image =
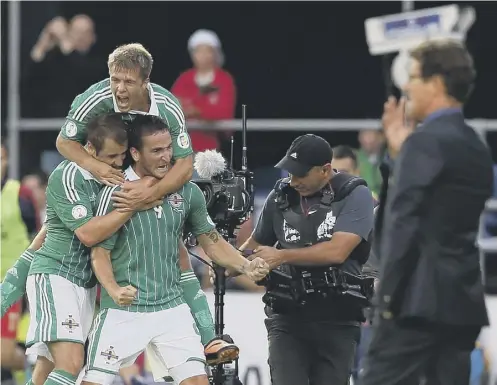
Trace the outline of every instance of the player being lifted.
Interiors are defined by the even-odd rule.
[[[115,211],[104,216],[95,216],[95,202],[102,185],[88,172],[73,162],[66,160],[59,164],[50,176],[47,188],[47,218],[45,224],[47,233],[44,242],[34,254],[26,286],[31,315],[26,344],[28,348],[27,354],[36,354],[38,359],[30,382],[35,384],[68,385],[74,382],[82,367],[84,358],[84,346],[92,323],[95,303],[95,290],[96,280],[91,269],[90,256],[90,247],[110,237],[132,216],[134,212],[123,212]],[[128,143],[126,125],[119,113],[97,117],[88,124],[88,139],[85,149],[89,155],[117,169],[122,167]],[[162,201],[157,201],[150,205],[144,204],[141,209],[147,209]]]
[[[183,113],[179,102],[170,92],[158,85],[150,82],[153,59],[149,52],[140,44],[127,44],[119,47],[109,55],[108,65],[110,78],[93,85],[83,93],[77,96],[71,105],[71,109],[57,139],[57,148],[62,155],[90,173],[97,179],[108,185],[119,184],[124,182],[122,172],[91,156],[82,148],[87,139],[87,124],[94,117],[111,112],[128,112],[136,114],[148,114],[158,116],[167,122],[172,140],[174,165],[163,179],[143,178],[138,181],[124,183],[122,190],[115,192],[112,198],[116,209],[123,212],[136,209],[144,203],[148,204],[178,190],[190,179],[193,171],[192,151]],[[199,281],[193,273],[187,251],[182,248],[180,252],[182,275],[181,282],[185,300],[190,308],[200,331],[206,353],[212,358],[209,363],[230,361],[238,357],[238,349],[235,345],[216,338],[213,321],[205,295],[196,295],[202,292]],[[24,294],[26,277],[30,261],[20,258],[16,263],[17,276],[8,276],[12,288],[6,296],[2,290],[2,313]]]
[[[255,281],[262,279],[269,271],[269,266],[259,258],[249,262],[217,233],[213,222],[208,215],[204,195],[196,184],[189,182],[173,194],[169,195],[162,205],[137,213],[113,236],[92,249],[92,267],[103,288],[101,298],[101,309],[96,317],[89,339],[89,351],[84,381],[88,384],[110,385],[121,367],[132,364],[137,356],[146,349],[155,363],[160,362],[163,368],[153,368],[154,374],[168,372],[177,385],[208,385],[203,349],[193,318],[183,298],[180,284],[179,247],[185,228],[193,233],[208,256],[217,263],[245,274]],[[130,151],[133,163],[125,172],[126,181],[135,181],[146,176],[162,179],[169,171],[172,152],[172,139],[165,122],[155,116],[138,116],[132,121],[129,133]],[[113,192],[120,189],[116,187],[104,187],[98,198],[98,215],[114,212],[114,205],[111,199]]]

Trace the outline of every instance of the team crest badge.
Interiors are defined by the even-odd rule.
[[[70,332],[68,333],[73,333],[73,330],[79,326],[79,323],[75,320],[74,319],[72,315],[69,315],[67,319],[66,320],[62,322],[62,326],[63,326]]]
[[[170,195],[169,195],[167,199],[172,208],[179,211],[181,210],[183,205],[184,201],[183,197],[179,194],[178,193],[174,193]]]
[[[113,346],[109,346],[109,348],[104,351],[103,350],[100,354],[106,359],[106,364],[111,364],[116,362],[119,358],[116,354]]]

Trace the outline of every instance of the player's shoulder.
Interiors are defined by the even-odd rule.
[[[74,162],[68,160],[64,160],[56,167],[49,177],[49,184],[51,180],[56,180],[58,181],[63,180],[67,183],[76,184],[84,183],[91,180],[96,182],[96,180],[91,174],[91,173],[83,169]]]
[[[83,92],[76,97],[78,97],[86,98],[96,94],[102,95],[111,93],[110,82],[108,78],[93,84],[89,87]]]
[[[170,194],[167,198],[169,201],[173,200],[177,200],[179,199],[185,201],[189,205],[198,203],[199,199],[205,200],[204,195],[201,189],[194,183],[190,181],[184,185],[174,193]]]
[[[110,196],[116,191],[120,191],[121,189],[121,187],[117,185],[113,186],[104,186],[99,192],[98,196],[98,200],[100,201],[104,199],[110,199]]]
[[[155,83],[150,83],[151,88],[154,93],[154,95],[160,96],[165,98],[166,97],[173,98],[171,99],[177,100],[177,98],[173,95],[171,91],[162,86]]]
[[[109,211],[109,207],[112,203],[111,197],[115,191],[120,191],[122,187],[115,185],[117,186],[106,186],[100,190],[96,200],[97,204],[95,215],[100,216],[104,215]]]
[[[172,104],[176,106],[181,109],[181,104],[177,98],[172,94],[172,92],[165,88],[159,85],[154,83],[150,83],[155,98],[158,103],[162,102],[163,103],[171,105]]]
[[[203,196],[203,192],[202,191],[197,184],[191,181],[190,181],[186,183],[179,191],[183,192],[183,194],[190,194],[191,196],[196,195],[198,196],[199,194]]]
[[[105,79],[92,85],[83,92],[77,95],[75,99],[76,104],[83,104],[90,106],[90,104],[97,104],[103,102],[112,102],[112,94],[110,86],[110,79]]]

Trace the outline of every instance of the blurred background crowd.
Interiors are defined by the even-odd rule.
[[[369,55],[364,34],[364,19],[401,11],[401,2],[366,3],[324,2],[307,3],[259,2],[250,3],[172,2],[135,3],[93,2],[21,2],[21,18],[20,117],[46,123],[33,130],[22,130],[19,149],[2,148],[2,170],[4,179],[8,151],[19,151],[19,178],[33,207],[30,229],[35,234],[44,217],[46,188],[48,176],[61,159],[55,147],[55,139],[61,126],[49,122],[62,122],[74,97],[96,82],[108,76],[106,64],[108,54],[118,45],[131,42],[141,42],[155,58],[151,81],[171,90],[181,101],[186,118],[196,127],[195,123],[203,122],[202,130],[189,129],[195,151],[218,149],[229,158],[231,135],[235,138],[235,166],[239,165],[241,137],[233,126],[219,131],[215,122],[240,118],[241,104],[248,104],[248,165],[255,173],[257,193],[256,212],[281,174],[274,166],[294,138],[304,132],[314,132],[326,138],[334,147],[334,167],[363,177],[375,195],[379,191],[381,180],[378,166],[383,157],[384,141],[380,119],[386,95],[384,82],[385,62]],[[494,19],[497,12],[495,3],[474,3],[478,19],[468,34],[467,45],[474,56],[479,75],[474,93],[466,110],[467,118],[497,119],[493,96],[497,82],[497,54],[484,37],[495,31]],[[7,28],[9,4],[2,2],[2,140],[7,141],[6,114],[10,96],[7,92],[9,37]],[[228,290],[261,291],[260,287],[240,277],[229,281]],[[343,119],[377,119],[377,124],[353,128],[336,126]],[[497,236],[497,216],[488,216],[481,231],[487,236]],[[195,271],[205,289],[210,286],[206,266],[193,259]],[[486,130],[482,136],[490,146],[497,164],[497,134]],[[278,124],[266,129],[251,130],[251,120],[274,119]],[[242,243],[249,236],[258,213],[241,228],[238,241]],[[305,128],[286,128],[286,124],[297,119],[305,120]],[[313,118],[336,122],[323,130],[322,122],[313,129]],[[442,2],[418,2],[415,9],[437,6]],[[28,324],[24,320],[21,329]]]

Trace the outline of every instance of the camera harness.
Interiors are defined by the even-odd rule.
[[[283,265],[279,268],[272,271],[264,282],[267,291],[263,299],[266,304],[275,310],[288,307],[293,308],[303,306],[312,298],[331,298],[337,295],[342,296],[347,296],[362,306],[367,306],[372,296],[373,286],[373,278],[360,275],[361,266],[369,256],[370,246],[369,242],[362,242],[351,254],[346,262],[341,266],[336,265],[313,267]],[[284,228],[291,229],[293,239],[278,240],[276,248],[303,248],[331,239],[335,221],[344,205],[339,204],[332,208],[332,204],[342,201],[358,186],[368,186],[364,180],[346,173],[336,173],[321,191],[321,198],[319,203],[304,209],[301,198],[297,192],[289,185],[289,178],[285,178],[278,181],[275,186],[276,198],[276,204],[282,214]],[[299,198],[303,213],[295,212],[292,207]],[[351,269],[354,273],[346,271]]]

